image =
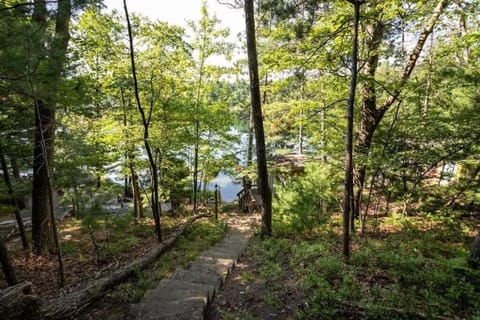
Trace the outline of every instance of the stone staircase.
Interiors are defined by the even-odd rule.
[[[253,225],[258,222],[258,217],[253,215],[232,215],[227,220],[228,229],[226,237],[214,246],[203,252],[200,257],[184,266],[176,269],[171,278],[162,280],[156,288],[147,291],[140,303],[131,305],[128,316],[129,320],[137,319],[148,320],[185,320],[204,319],[206,309],[232,269],[245,250],[253,233]]]

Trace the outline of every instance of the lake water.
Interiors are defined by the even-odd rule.
[[[220,190],[222,202],[234,202],[237,198],[237,193],[242,189],[242,185],[233,181],[230,176],[226,175],[224,172],[220,172],[216,178],[208,183],[208,189],[213,191],[216,185],[220,186]]]

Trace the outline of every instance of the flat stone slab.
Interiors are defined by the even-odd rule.
[[[129,311],[128,319],[154,320],[204,320],[205,306],[203,300],[199,299],[181,299],[183,300],[167,301],[156,303],[143,303],[132,305]]]
[[[221,277],[222,283],[223,283],[225,279],[228,275],[230,270],[233,266],[234,265],[230,266],[220,264],[216,264],[208,261],[206,260],[197,260],[193,262],[191,262],[185,266],[185,270],[188,270],[197,272],[201,272],[214,273]]]
[[[216,250],[212,248],[200,254],[200,258],[208,257],[213,258],[219,258],[227,260],[229,259],[231,260],[233,264],[237,261],[240,255],[235,253],[236,252],[231,252],[223,250]]]
[[[154,289],[148,290],[145,294],[142,300],[143,303],[155,303],[167,301],[173,301],[185,299],[201,299],[206,304],[213,299],[214,287],[210,285],[193,283],[179,280],[165,279],[165,281],[161,281],[159,285]]]
[[[173,274],[172,279],[185,281],[189,281],[193,283],[213,285],[216,291],[219,289],[222,283],[222,277],[217,274],[213,272],[200,272],[196,271],[186,270],[182,268],[178,268]]]

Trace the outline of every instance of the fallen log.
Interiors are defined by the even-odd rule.
[[[67,295],[49,300],[43,304],[40,311],[44,319],[70,319],[76,316],[94,302],[98,300],[105,295],[108,291],[126,280],[132,276],[137,272],[144,269],[169,249],[170,249],[175,242],[193,222],[201,218],[211,216],[207,214],[198,214],[187,221],[172,237],[158,245],[145,256],[118,270],[107,276],[100,279],[93,284],[79,291],[71,293]]]
[[[18,319],[33,319],[37,317],[36,314],[39,304],[39,300],[37,296],[32,295],[31,282],[25,282],[12,286],[8,287],[4,289],[0,289],[0,315],[7,315],[9,320]]]

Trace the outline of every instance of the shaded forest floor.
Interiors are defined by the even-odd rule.
[[[335,215],[327,224],[304,230],[295,229],[286,222],[274,221],[274,236],[263,240],[256,236],[216,297],[208,313],[208,319],[458,319],[477,319],[480,315],[480,270],[468,260],[469,248],[480,221],[478,217],[459,217],[454,214],[410,216],[395,215],[375,219],[369,218],[368,232],[364,235],[354,234],[352,240],[352,255],[347,264],[341,253],[341,219]],[[136,223],[126,216],[102,216],[91,223],[91,234],[86,224],[76,220],[64,221],[61,225],[61,237],[67,275],[65,288],[59,289],[56,257],[43,258],[23,255],[20,240],[8,243],[19,280],[32,282],[34,292],[44,300],[77,290],[144,255],[156,244],[151,219]],[[81,314],[77,319],[124,319],[128,305],[139,301],[146,290],[154,287],[162,279],[171,275],[177,266],[186,264],[225,235],[225,225],[220,221],[203,219],[196,222],[172,249],[148,268],[110,292],[102,299]],[[164,217],[162,221],[164,236],[168,237],[185,219]],[[98,261],[91,238],[92,233],[99,245],[100,260]]]
[[[158,244],[153,232],[153,221],[150,217],[136,223],[129,215],[120,216],[112,215],[100,215],[82,220],[70,219],[59,223],[61,245],[66,274],[66,282],[63,288],[58,287],[58,265],[56,256],[41,257],[23,253],[20,239],[14,238],[7,243],[18,280],[31,282],[33,291],[43,302],[84,288],[93,282],[104,277],[143,256]],[[138,302],[146,290],[152,288],[162,279],[169,276],[178,265],[186,264],[223,237],[226,229],[222,221],[216,221],[212,219],[200,219],[193,224],[168,252],[146,269],[138,272],[135,276],[108,293],[106,296],[79,315],[78,319],[123,319],[127,311],[128,304]],[[163,238],[166,239],[184,223],[188,217],[162,217],[162,226]],[[97,256],[92,236],[97,244],[99,256]],[[2,272],[0,276],[0,283],[5,283]]]
[[[258,237],[253,240],[244,256],[214,300],[208,315],[209,319],[406,319],[478,319],[480,312],[480,273],[477,267],[470,265],[468,261],[470,243],[480,219],[473,217],[464,220],[454,216],[434,217],[430,216],[412,217],[396,216],[380,218],[375,222],[375,232],[353,236],[351,260],[347,264],[342,256],[339,217],[334,217],[330,223],[306,233],[295,232],[284,224],[276,224],[277,235],[262,242]]]

